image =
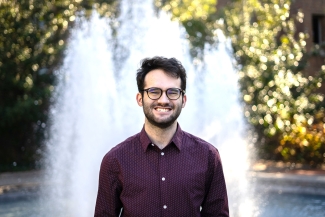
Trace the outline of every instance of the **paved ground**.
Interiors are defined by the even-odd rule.
[[[249,178],[256,183],[257,190],[269,191],[287,193],[299,193],[323,195],[325,196],[325,165],[321,168],[315,169],[305,166],[297,164],[289,164],[287,163],[262,161],[254,164],[248,174]],[[18,195],[32,193],[36,191],[42,185],[46,184],[42,178],[42,171],[27,171],[29,172],[0,173],[0,199],[10,196],[10,197],[14,197]]]
[[[287,193],[299,193],[306,194],[321,195],[325,196],[325,164],[321,167],[316,169],[310,167],[306,165],[296,164],[277,162],[266,161],[262,161],[253,165],[250,174],[251,178],[257,183],[257,189],[269,191]]]
[[[42,171],[29,171],[27,172],[22,172],[4,173],[0,173],[0,202],[9,198],[18,198],[32,195],[37,194],[38,190],[44,183],[42,176]]]

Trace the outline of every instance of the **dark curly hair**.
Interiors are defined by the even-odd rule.
[[[181,62],[174,58],[167,58],[159,56],[157,56],[150,58],[146,58],[141,61],[141,65],[139,69],[137,71],[137,77],[136,75],[137,84],[139,92],[142,92],[144,85],[145,76],[151,71],[155,69],[160,69],[162,70],[169,75],[176,78],[180,78],[181,80],[181,88],[182,90],[186,90],[186,71],[181,63]]]

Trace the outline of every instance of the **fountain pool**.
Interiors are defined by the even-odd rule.
[[[258,217],[321,217],[325,216],[325,196],[306,195],[296,194],[282,194],[273,193],[269,194],[265,194],[264,204],[262,204],[255,216]],[[44,207],[39,207],[39,196],[33,194],[33,195],[12,199],[6,199],[4,202],[3,198],[0,198],[0,217],[38,217],[49,216],[40,213],[48,213],[49,210]]]

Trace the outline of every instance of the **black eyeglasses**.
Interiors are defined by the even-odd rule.
[[[159,99],[164,91],[162,89],[154,87],[153,87],[142,90],[142,91],[146,91],[149,98],[153,100],[155,100]],[[170,100],[177,100],[180,96],[181,94],[185,94],[185,91],[179,88],[169,88],[165,91],[167,96]]]

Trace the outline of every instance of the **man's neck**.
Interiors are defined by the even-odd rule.
[[[144,127],[147,134],[151,141],[161,149],[162,149],[165,147],[169,144],[177,129],[177,121],[170,126],[166,128],[160,128],[151,124],[146,120],[145,123]]]

